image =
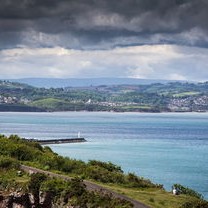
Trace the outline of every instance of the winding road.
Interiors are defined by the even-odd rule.
[[[134,208],[151,208],[147,206],[140,202],[130,198],[126,196],[115,192],[107,188],[101,186],[92,182],[84,180],[84,184],[86,185],[87,190],[92,191],[101,191],[105,193],[111,194],[113,197],[122,199],[126,200],[130,202],[134,205]],[[59,174],[58,174],[51,172],[42,170],[37,168],[32,167],[28,166],[22,165],[21,164],[20,169],[24,171],[32,174],[33,173],[43,173],[49,176],[54,177],[60,178],[66,180],[71,180],[71,177]]]

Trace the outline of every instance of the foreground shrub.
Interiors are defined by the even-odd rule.
[[[175,184],[172,186],[176,189],[179,194],[183,194],[195,197],[199,199],[202,199],[203,197],[201,194],[194,190],[187,187],[183,186],[180,184]]]
[[[100,167],[104,169],[105,169],[110,172],[114,172],[123,173],[123,171],[120,166],[118,166],[110,162],[104,162],[95,160],[91,160],[87,163],[89,164],[87,165]]]
[[[19,162],[17,160],[7,156],[2,156],[1,154],[0,159],[0,168],[7,169],[13,169],[13,168],[17,169],[19,166]]]
[[[97,192],[89,191],[87,190],[85,185],[82,180],[78,178],[74,178],[70,181],[64,181],[60,179],[54,178],[54,179],[42,177],[42,175],[33,175],[34,176],[31,180],[31,183],[35,176],[35,181],[37,181],[38,185],[39,186],[35,186],[35,191],[41,192],[45,194],[45,196],[50,196],[50,198],[53,202],[55,204],[59,207],[65,207],[69,206],[87,208],[98,208],[96,207],[105,208],[132,208],[133,206],[130,202],[116,198],[115,198],[109,194],[108,194],[101,192]],[[37,192],[37,196],[38,196],[38,192]],[[38,202],[36,205],[38,206]],[[42,203],[45,204],[45,202]]]

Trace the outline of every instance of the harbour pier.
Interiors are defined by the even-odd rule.
[[[80,143],[88,141],[84,138],[67,138],[65,139],[52,139],[42,140],[34,139],[30,140],[33,141],[37,142],[42,145],[55,144],[71,143]]]

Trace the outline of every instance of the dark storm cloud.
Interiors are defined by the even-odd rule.
[[[208,47],[208,41],[207,37],[208,33],[208,0],[112,0],[0,0],[0,48],[12,47],[12,45],[26,45],[34,47],[52,47],[56,45],[71,48],[106,48],[122,45],[152,44],[165,43],[172,43],[184,45],[190,45]]]

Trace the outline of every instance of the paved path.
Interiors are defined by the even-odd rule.
[[[116,198],[118,198],[126,200],[130,202],[134,205],[134,208],[149,208],[149,207],[145,205],[140,202],[130,198],[124,195],[120,194],[117,193],[107,188],[101,186],[92,182],[91,182],[84,180],[84,184],[86,185],[87,190],[92,191],[101,191],[105,193],[110,194]],[[36,168],[33,167],[22,165],[19,167],[26,172],[33,173],[43,173],[49,176],[54,177],[61,178],[65,180],[71,180],[71,177],[54,173],[47,171],[46,171]]]

